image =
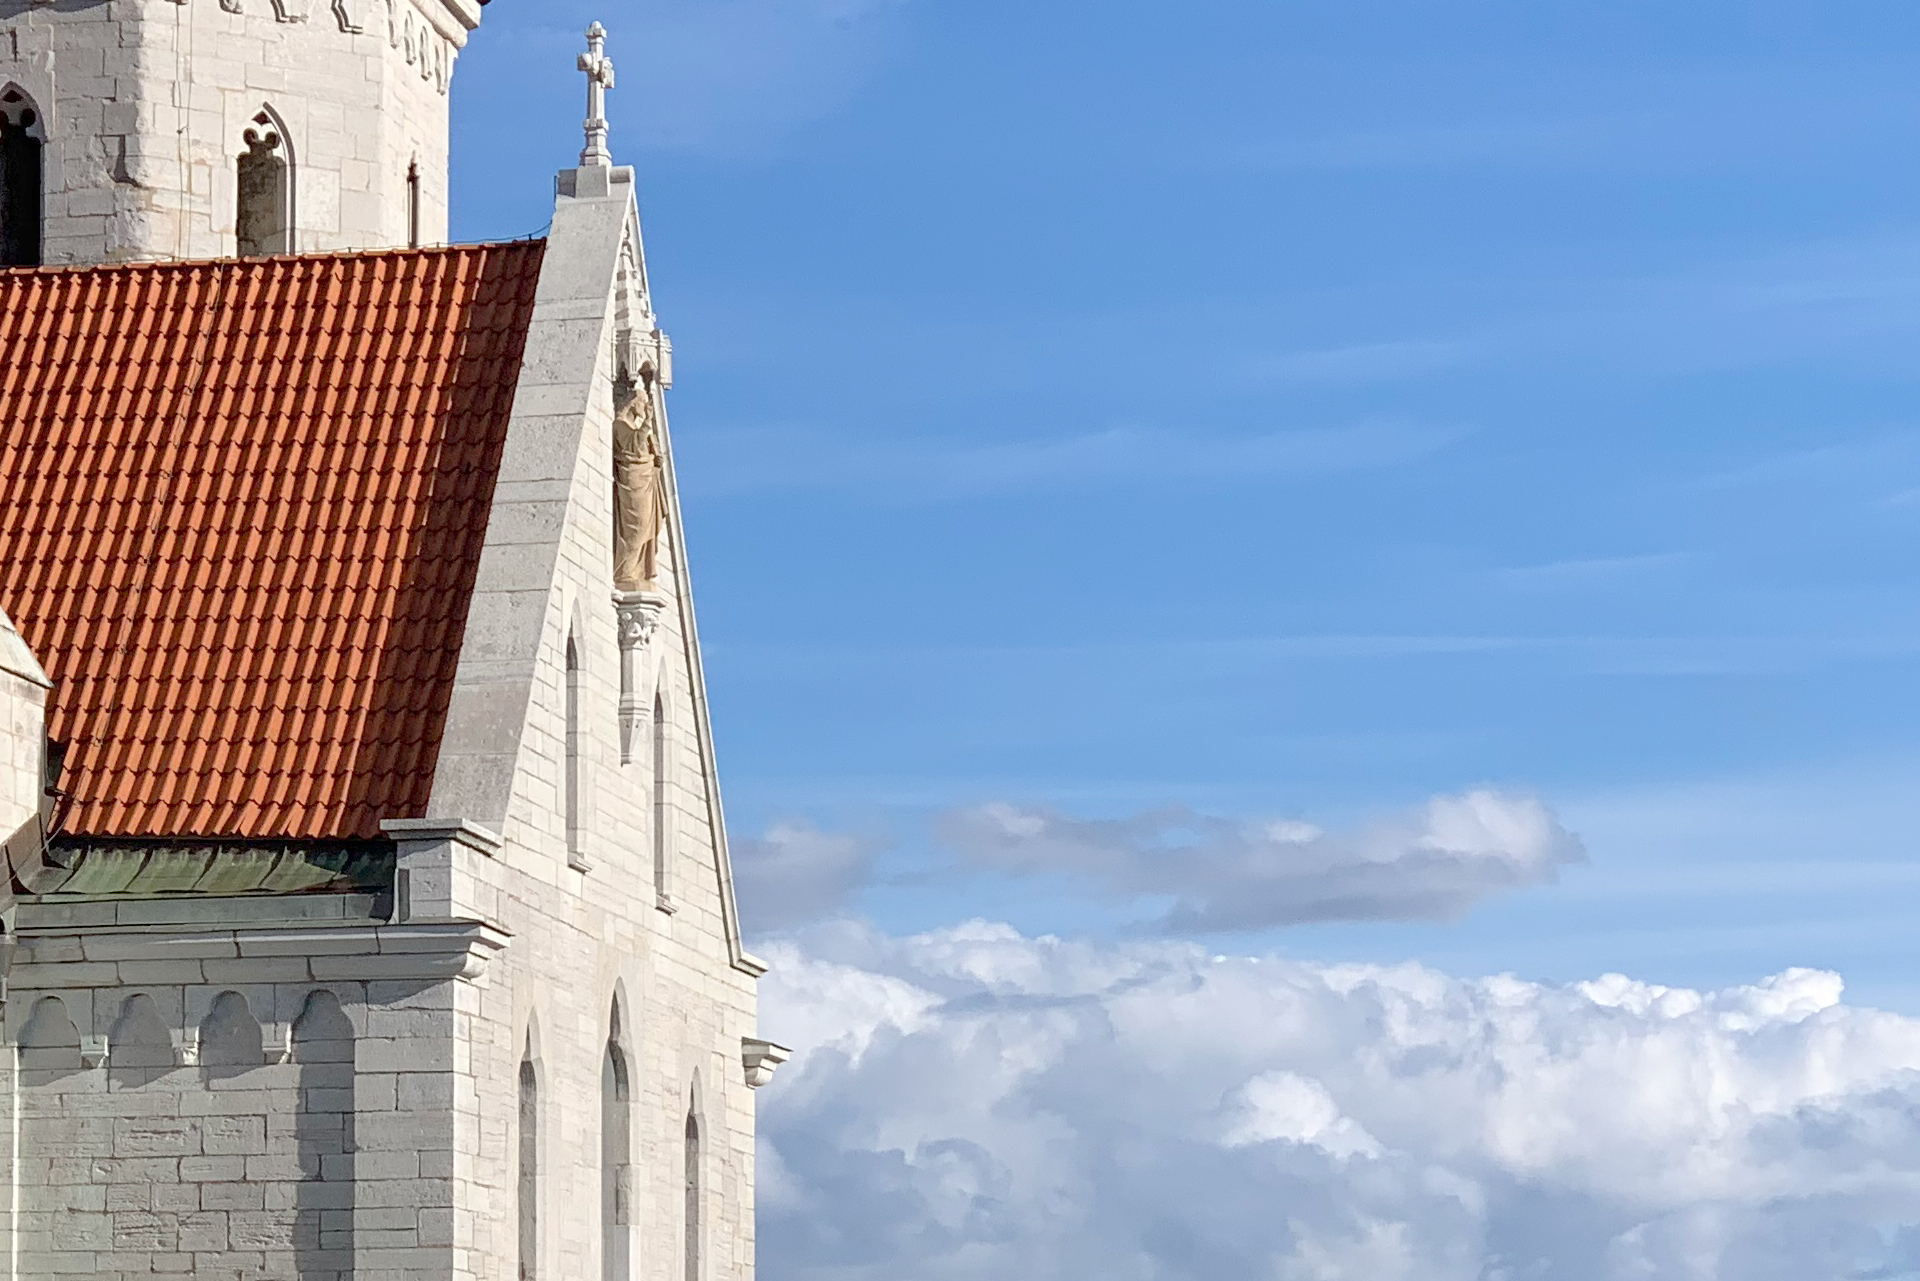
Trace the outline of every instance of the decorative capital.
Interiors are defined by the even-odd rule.
[[[792,1050],[772,1042],[750,1038],[742,1038],[742,1054],[746,1083],[753,1088],[759,1088],[769,1083],[776,1068],[791,1058]]]
[[[618,622],[618,642],[622,651],[632,651],[648,645],[659,626],[667,605],[667,598],[660,593],[644,591],[616,591],[613,596]]]

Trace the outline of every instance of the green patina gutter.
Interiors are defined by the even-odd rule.
[[[33,879],[29,895],[40,902],[109,901],[182,897],[261,897],[320,894],[391,895],[397,855],[392,841],[328,843],[284,842],[98,841],[56,837],[46,864]]]

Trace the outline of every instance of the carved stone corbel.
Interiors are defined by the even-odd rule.
[[[109,1056],[109,1039],[104,1036],[82,1036],[81,1041],[81,1060],[83,1067],[90,1070],[105,1067]]]
[[[792,1050],[772,1042],[751,1038],[742,1038],[742,1055],[746,1083],[749,1087],[757,1089],[769,1083],[776,1068],[791,1058]]]
[[[622,764],[631,763],[635,744],[644,736],[641,732],[651,717],[653,698],[653,672],[650,650],[668,602],[663,594],[647,591],[615,591],[614,596],[618,627],[621,690],[619,713]]]

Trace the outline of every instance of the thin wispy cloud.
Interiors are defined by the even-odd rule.
[[[1081,819],[1050,808],[999,802],[944,810],[930,820],[934,844],[947,857],[923,864],[906,879],[954,884],[981,879],[1049,879],[1051,892],[1146,909],[1153,931],[1184,934],[1258,931],[1310,923],[1454,919],[1492,895],[1549,883],[1585,858],[1581,844],[1538,799],[1480,791],[1435,798],[1417,810],[1346,832],[1330,832],[1298,820],[1224,818],[1178,806],[1116,819]],[[874,843],[786,821],[760,839],[738,843],[737,872],[746,924],[755,932],[776,932],[854,910],[862,890],[888,879]]]
[[[1461,343],[1423,340],[1400,340],[1281,352],[1273,355],[1250,355],[1227,366],[1238,378],[1252,385],[1346,386],[1399,381],[1432,375],[1461,364],[1469,349]]]
[[[1405,116],[1377,127],[1290,137],[1251,138],[1168,150],[1177,163],[1191,164],[1195,157],[1218,166],[1256,171],[1437,170],[1509,167],[1582,171],[1723,170],[1755,165],[1830,164],[1839,155],[1871,156],[1885,138],[1904,132],[1920,98],[1909,86],[1889,77],[1849,80],[1836,64],[1817,72],[1801,93],[1764,98],[1740,93],[1738,79],[1695,66],[1686,75],[1665,75],[1617,65],[1600,101],[1632,105],[1595,111],[1586,93],[1555,101],[1528,95],[1502,114],[1479,105],[1474,115],[1434,122]]]
[[[1701,673],[1750,674],[1807,670],[1827,664],[1878,661],[1920,654],[1920,632],[1905,630],[1845,634],[1813,631],[1773,634],[1704,633],[1695,635],[1357,634],[1097,642],[1053,646],[951,643],[826,645],[722,645],[729,661],[797,672],[886,664],[909,669],[922,665],[945,668],[955,663],[994,664],[1015,660],[1028,667],[1084,668],[1090,665],[1155,668],[1174,663],[1195,664],[1234,674],[1267,669],[1273,662],[1403,662],[1425,665],[1436,659],[1477,659],[1495,655],[1542,658],[1569,670],[1597,673],[1695,671]]]
[[[1242,484],[1297,480],[1406,464],[1438,452],[1464,435],[1459,429],[1389,419],[1333,428],[1307,428],[1239,436],[1178,432],[1157,428],[1122,426],[1064,437],[974,442],[924,438],[893,441],[853,441],[802,428],[702,434],[688,449],[699,454],[700,466],[686,472],[703,495],[735,494],[801,487],[856,491],[886,501],[940,501],[1027,490],[1138,484]]]
[[[1326,136],[1237,142],[1213,147],[1199,154],[1227,167],[1255,170],[1435,169],[1484,164],[1491,161],[1572,163],[1630,133],[1644,132],[1648,116],[1604,115],[1554,120],[1500,120],[1466,121],[1422,127],[1391,128]]]
[[[751,928],[757,931],[779,931],[838,913],[873,878],[875,859],[885,843],[874,838],[846,833],[825,832],[805,821],[776,822],[762,837],[735,840],[730,851],[736,890],[749,911]]]
[[[1666,274],[1513,282],[1504,318],[1491,318],[1475,340],[1515,361],[1626,371],[1638,378],[1654,378],[1677,372],[1836,367],[1904,371],[1915,336],[1920,336],[1920,238],[1871,233],[1852,237],[1809,240],[1694,263]]]
[[[1632,577],[1650,571],[1674,566],[1688,559],[1688,552],[1667,552],[1638,555],[1566,559],[1534,565],[1507,567],[1493,571],[1495,578],[1518,585],[1582,585]]]
[[[1299,821],[1245,822],[1173,808],[1120,819],[1077,819],[1049,809],[999,803],[949,812],[937,822],[940,836],[968,865],[1017,877],[1054,876],[1104,899],[1167,901],[1154,927],[1173,934],[1245,931],[1327,921],[1443,920],[1456,918],[1490,895],[1551,882],[1586,856],[1579,841],[1536,799],[1480,791],[1434,799],[1415,813],[1347,833],[1332,833]]]
[[[1890,476],[1920,475],[1920,430],[1879,431],[1815,446],[1771,450],[1734,467],[1717,470],[1689,481],[1687,488],[1709,491],[1785,488],[1804,491],[1810,484],[1870,488],[1884,493]],[[1881,501],[1899,506],[1908,491],[1899,491]]]

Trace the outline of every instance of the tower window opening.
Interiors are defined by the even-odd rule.
[[[40,113],[21,90],[12,86],[0,93],[0,267],[35,266],[42,264],[43,184],[43,127]]]
[[[241,257],[255,257],[292,251],[292,167],[283,133],[269,113],[262,110],[242,136],[247,149],[238,159],[237,251]]]
[[[407,187],[407,211],[408,243],[410,248],[418,248],[422,245],[421,222],[421,187],[419,170],[417,162],[410,162],[406,181]]]

